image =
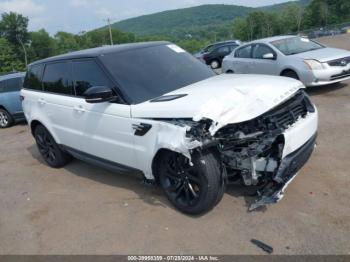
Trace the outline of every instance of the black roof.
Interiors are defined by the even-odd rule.
[[[164,41],[158,41],[154,42],[145,42],[137,43],[123,44],[111,46],[107,46],[88,49],[73,52],[65,54],[52,57],[37,61],[34,62],[29,65],[30,66],[43,63],[56,61],[61,60],[79,58],[91,57],[95,57],[106,54],[111,53],[122,52],[137,49],[168,44],[172,44],[170,42]]]

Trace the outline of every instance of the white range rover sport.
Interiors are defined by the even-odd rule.
[[[141,171],[148,183],[156,182],[160,184],[169,200],[175,207],[187,214],[199,214],[207,212],[220,202],[227,184],[240,182],[245,186],[256,188],[257,196],[250,206],[250,211],[264,205],[278,202],[282,198],[285,189],[312,154],[317,136],[318,116],[316,109],[305,92],[302,83],[293,79],[272,76],[254,75],[217,75],[206,66],[179,47],[169,42],[149,42],[84,50],[42,60],[29,65],[21,95],[24,111],[42,157],[51,167],[58,168],[67,164],[72,156],[120,172]]]

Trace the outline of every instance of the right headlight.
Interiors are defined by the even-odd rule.
[[[323,65],[323,64],[316,60],[312,60],[311,59],[307,60],[304,60],[304,62],[308,67],[311,70],[322,70],[326,68]]]

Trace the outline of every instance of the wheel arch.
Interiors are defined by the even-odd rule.
[[[182,154],[182,153],[166,148],[160,148],[153,157],[151,166],[152,170],[152,173],[154,177],[155,181],[159,182],[158,181],[159,174],[157,172],[157,166],[163,154],[167,152]],[[217,161],[221,163],[221,159],[219,149],[213,146],[209,148],[204,149],[207,151],[211,151],[216,159],[217,159]],[[197,154],[199,152],[200,154],[200,150],[196,150]],[[191,155],[193,155],[192,153]]]
[[[37,120],[34,120],[30,122],[30,127],[32,135],[34,136],[34,133],[37,126],[40,125],[44,126],[41,122]]]
[[[289,68],[289,67],[284,69],[280,72],[280,76],[282,76],[286,73],[288,72],[292,72],[296,74],[300,80],[300,77],[297,71],[298,70],[293,69],[295,68]]]
[[[166,148],[160,148],[156,153],[153,158],[151,163],[152,173],[156,182],[158,183],[159,181],[159,175],[157,171],[159,161],[161,160],[162,155],[166,152],[176,152]]]
[[[6,107],[0,104],[0,109],[2,109],[8,112],[9,112],[6,108]]]

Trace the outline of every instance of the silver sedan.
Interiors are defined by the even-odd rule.
[[[224,73],[253,74],[262,74],[283,76],[290,77],[300,80],[306,86],[317,86],[335,83],[346,80],[350,78],[350,52],[345,50],[326,47],[318,42],[297,36],[278,36],[254,41],[247,44],[236,49],[229,55],[224,58],[222,67]]]

